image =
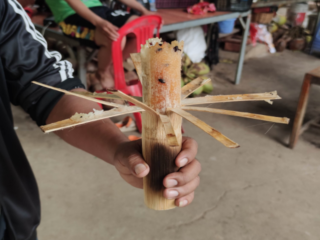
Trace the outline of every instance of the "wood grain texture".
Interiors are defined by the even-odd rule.
[[[181,103],[182,106],[191,105],[195,105],[213,103],[231,102],[252,101],[257,101],[274,100],[281,99],[278,95],[276,91],[273,92],[266,93],[248,94],[227,95],[225,95],[207,96],[203,97],[184,99]]]
[[[112,103],[100,100],[90,97],[85,96],[77,93],[78,92],[73,92],[58,88],[54,87],[41,83],[34,81],[32,81],[32,83],[46,88],[61,92],[66,94],[71,95],[88,100],[94,102],[102,104],[107,106],[118,107],[123,107],[123,105],[114,103]]]
[[[116,90],[110,90],[111,93],[121,98],[122,99],[132,103],[147,111],[156,115],[156,116],[160,116],[158,115],[160,114],[153,109],[144,103],[139,101],[136,99],[123,93],[123,92]]]
[[[168,144],[170,147],[179,146],[179,142],[175,133],[171,122],[169,117],[166,115],[164,115],[160,114],[160,119],[163,125],[164,129],[166,133],[166,137],[168,142]]]
[[[210,108],[200,107],[182,107],[181,109],[188,111],[196,111],[212,113],[227,115],[241,117],[259,120],[271,122],[286,124],[288,124],[290,120],[289,118],[281,117],[277,117],[262,115],[244,112],[233,111],[227,110]]]
[[[93,98],[111,99],[121,99],[121,98],[117,96],[112,94],[103,93],[99,93],[93,92],[95,93],[87,92],[76,92],[76,94],[85,96]],[[141,102],[142,102],[142,97],[132,96],[131,97],[133,98]]]
[[[142,147],[144,159],[150,167],[150,173],[144,179],[144,183],[145,203],[149,208],[157,210],[165,210],[175,208],[174,200],[169,200],[163,197],[164,188],[163,184],[163,180],[165,176],[177,170],[175,163],[175,159],[181,150],[182,139],[181,128],[182,118],[178,115],[174,113],[167,113],[167,107],[180,107],[181,95],[181,54],[183,49],[182,45],[175,42],[174,45],[166,43],[160,44],[151,44],[141,48],[142,83],[143,89],[143,95],[144,103],[161,115],[168,115],[162,119],[165,124],[162,123],[161,118],[150,111],[146,111],[142,113],[143,126],[142,135]],[[172,126],[172,130],[176,137],[178,145],[174,147],[170,146],[167,136],[169,131],[164,128],[168,123],[168,118]],[[173,47],[177,46],[181,51],[175,51]]]
[[[237,148],[240,146],[239,145],[230,139],[225,136],[221,133],[215,129],[199,119],[187,112],[181,109],[177,108],[173,109],[171,109],[169,110],[176,113],[179,115],[195,125],[211,136],[217,140],[225,146],[229,148]]]
[[[142,83],[142,74],[141,59],[140,53],[134,53],[130,54],[130,56],[134,65],[138,76],[141,83]]]
[[[164,25],[168,25],[178,23],[190,21],[200,19],[206,18],[223,15],[230,13],[231,12],[221,12],[207,13],[203,15],[195,15],[187,13],[185,9],[158,9],[157,12],[157,14],[161,16],[164,22]]]
[[[104,111],[102,114],[91,119],[82,120],[80,119],[76,121],[71,119],[71,118],[46,125],[39,127],[41,128],[43,132],[47,133],[60,130],[78,126],[84,124],[93,122],[122,115],[127,114],[138,112],[143,112],[144,110],[139,107],[131,106],[132,107],[117,108],[111,109],[113,110]]]

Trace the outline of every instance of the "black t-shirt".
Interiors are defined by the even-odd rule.
[[[0,205],[4,214],[7,227],[5,239],[16,240],[25,240],[30,239],[34,232],[40,221],[40,203],[38,189],[34,175],[14,130],[12,115],[10,106],[10,102],[15,105],[20,105],[32,118],[39,125],[44,125],[47,118],[50,112],[62,95],[63,94],[31,84],[31,81],[37,81],[68,90],[83,86],[80,81],[72,76],[73,70],[70,63],[66,61],[61,61],[61,55],[57,52],[49,52],[45,41],[39,32],[36,31],[31,21],[19,3],[15,0],[0,0]]]

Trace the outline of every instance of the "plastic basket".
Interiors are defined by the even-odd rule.
[[[311,53],[316,52],[318,52],[319,54],[320,50],[320,22],[317,27],[316,31],[314,35],[313,43],[312,44],[311,51],[310,51]]]
[[[242,12],[250,10],[253,0],[216,0],[212,1],[214,2],[217,9],[217,11],[233,11]]]
[[[220,33],[227,34],[231,33],[233,31],[235,22],[236,19],[228,19],[230,20],[226,20],[224,21],[218,22],[219,30]]]

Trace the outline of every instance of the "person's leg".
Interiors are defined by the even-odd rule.
[[[98,58],[98,70],[96,74],[93,78],[93,82],[99,81],[103,88],[110,89],[114,87],[114,78],[112,60],[112,53],[111,49],[112,45],[112,41],[102,32],[96,29],[95,34],[95,43],[100,47],[97,58]],[[136,45],[135,38],[129,35],[129,38],[124,37],[122,41],[122,45],[123,55],[124,59],[127,59],[130,55],[130,53],[136,52]],[[129,17],[125,24],[139,17],[134,15]]]
[[[94,77],[93,82],[99,81],[103,88],[108,89],[114,88],[114,84],[112,70],[112,63],[111,65],[112,59],[111,50],[112,44],[112,40],[111,40],[103,33],[96,29],[95,34],[95,43],[100,47],[97,58],[98,60],[98,69]]]
[[[125,45],[123,45],[122,50],[123,55],[123,59],[125,60],[129,57],[131,53],[135,53],[137,52],[136,45],[136,38],[134,34],[129,34],[127,37]],[[139,17],[135,15],[133,15],[125,22],[127,23]]]

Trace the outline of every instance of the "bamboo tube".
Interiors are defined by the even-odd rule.
[[[167,108],[173,108],[180,107],[181,97],[181,89],[180,85],[181,77],[181,56],[183,49],[183,42],[162,43],[160,39],[149,39],[146,44],[142,46],[140,55],[141,59],[141,73],[143,89],[143,97],[144,103],[160,114],[168,116],[170,120],[177,138],[179,146],[174,147],[170,147],[160,117],[148,111],[142,113],[143,126],[142,135],[142,146],[144,159],[150,165],[150,172],[144,180],[145,203],[149,208],[157,210],[165,210],[175,208],[174,200],[168,200],[163,197],[163,180],[166,175],[177,170],[175,163],[175,159],[181,150],[182,137],[181,132],[181,126],[182,120],[180,116],[172,112],[167,112]]]

